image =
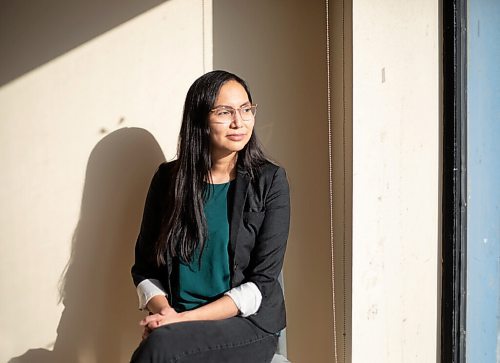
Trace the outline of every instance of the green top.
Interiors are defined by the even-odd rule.
[[[229,234],[228,194],[232,188],[234,181],[222,184],[207,184],[208,192],[204,207],[204,211],[207,224],[208,236],[201,257],[201,265],[199,261],[199,247],[195,252],[192,262],[187,264],[174,257],[172,281],[173,307],[179,312],[193,309],[217,299],[230,288],[230,279],[229,256],[228,252]]]

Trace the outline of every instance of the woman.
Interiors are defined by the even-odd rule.
[[[190,88],[186,98],[178,146],[178,159],[172,162],[162,164],[154,176],[147,197],[143,219],[135,250],[136,258],[131,272],[139,297],[141,309],[147,309],[150,314],[140,322],[144,329],[143,340],[132,357],[132,362],[270,362],[276,349],[278,333],[285,327],[285,310],[282,290],[277,279],[282,267],[289,227],[289,193],[285,170],[267,160],[259,146],[254,130],[256,105],[252,105],[252,99],[246,83],[236,75],[223,71],[212,71],[197,79]]]

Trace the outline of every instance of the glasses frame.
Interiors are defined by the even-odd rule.
[[[255,119],[258,104],[251,104],[249,105],[244,105],[238,108],[236,108],[229,106],[224,106],[222,105],[214,108],[209,111],[209,113],[213,113],[221,109],[223,109],[227,110],[231,112],[231,119],[227,121],[215,121],[215,123],[222,124],[229,124],[235,120],[236,112],[238,112],[240,116],[241,120],[246,121],[244,122],[249,122]],[[246,108],[249,107],[253,109],[252,115],[252,119],[245,119],[242,115],[241,113],[242,109]]]

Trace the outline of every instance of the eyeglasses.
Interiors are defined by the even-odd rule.
[[[252,105],[248,104],[250,105],[245,105],[240,107],[236,109],[232,107],[228,106],[219,106],[209,111],[214,114],[216,123],[227,124],[231,123],[235,119],[236,111],[238,111],[240,116],[243,121],[251,121],[255,119],[257,105]]]

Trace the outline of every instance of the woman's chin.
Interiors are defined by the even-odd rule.
[[[245,146],[247,144],[243,142],[237,142],[239,143],[234,142],[229,145],[225,145],[222,147],[218,149],[221,151],[227,153],[232,153],[241,151]]]

